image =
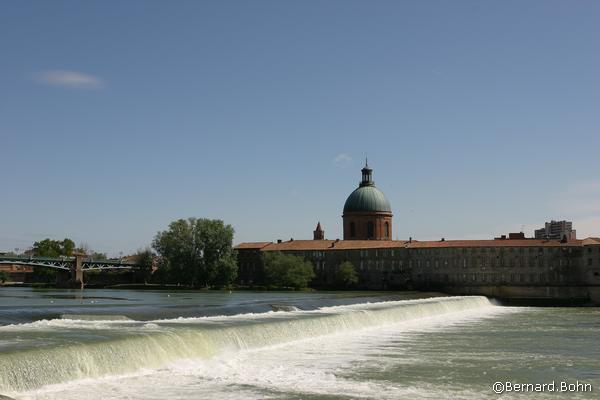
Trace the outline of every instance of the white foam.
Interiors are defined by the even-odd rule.
[[[37,321],[37,328],[84,329],[113,329],[118,335],[111,340],[31,350],[25,354],[17,352],[0,358],[0,389],[27,390],[46,385],[73,380],[100,377],[110,374],[131,374],[143,368],[157,369],[185,358],[206,359],[222,354],[233,354],[252,349],[265,349],[296,341],[300,342],[330,335],[358,335],[362,332],[394,325],[397,329],[418,326],[431,319],[447,324],[470,315],[494,313],[503,308],[494,306],[485,297],[468,296],[374,303],[329,307],[313,311],[272,312],[261,314],[247,314],[225,317],[186,318],[171,320],[157,320],[146,323],[123,321],[93,321],[63,320]],[[27,328],[35,328],[30,323]]]
[[[389,399],[412,398],[445,398],[443,388],[429,387],[422,385],[360,379],[354,375],[361,369],[384,369],[400,360],[411,363],[409,359],[403,359],[403,348],[396,342],[418,340],[418,336],[426,331],[450,329],[459,324],[476,323],[486,318],[492,318],[514,310],[498,307],[458,311],[448,315],[440,315],[389,324],[385,326],[357,331],[344,331],[333,335],[317,337],[245,350],[228,352],[205,359],[181,359],[155,371],[143,371],[125,376],[113,376],[95,380],[85,380],[47,387],[43,389],[21,394],[23,399],[84,399],[91,400],[108,398],[149,399],[219,398],[254,399],[285,395],[299,396],[312,395],[332,396],[349,395],[355,398]],[[478,399],[481,395],[465,389],[457,398]]]

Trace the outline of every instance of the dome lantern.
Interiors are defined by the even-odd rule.
[[[362,180],[359,186],[371,186],[375,184],[372,180],[372,170],[368,165],[368,159],[366,159],[365,166],[361,171],[362,173]]]

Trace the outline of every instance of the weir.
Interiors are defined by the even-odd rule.
[[[83,330],[93,330],[96,337],[113,335],[112,339],[102,341],[84,342],[63,346],[43,347],[6,353],[0,355],[0,392],[9,395],[47,385],[80,379],[135,372],[140,369],[155,369],[180,359],[191,358],[205,358],[220,354],[275,345],[293,341],[327,335],[349,333],[431,317],[444,316],[494,307],[486,297],[471,296],[467,297],[451,297],[398,301],[330,307],[312,311],[273,312],[262,314],[247,314],[224,317],[185,318],[147,322],[133,321],[102,321],[64,320],[38,321],[33,323],[0,327],[0,330],[21,331],[55,330],[59,333],[72,336]]]

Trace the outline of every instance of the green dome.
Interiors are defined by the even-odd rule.
[[[365,185],[359,187],[350,194],[345,203],[343,213],[351,212],[386,212],[391,213],[391,207],[389,202],[383,193],[373,185]]]

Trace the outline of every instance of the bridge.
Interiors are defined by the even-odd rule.
[[[138,265],[131,263],[127,263],[120,260],[107,260],[95,261],[88,258],[84,253],[75,253],[70,257],[49,258],[41,257],[24,257],[4,256],[0,255],[0,264],[7,264],[28,266],[35,267],[44,267],[67,271],[71,272],[73,281],[79,283],[83,283],[83,272],[95,270],[132,270],[141,269]]]

